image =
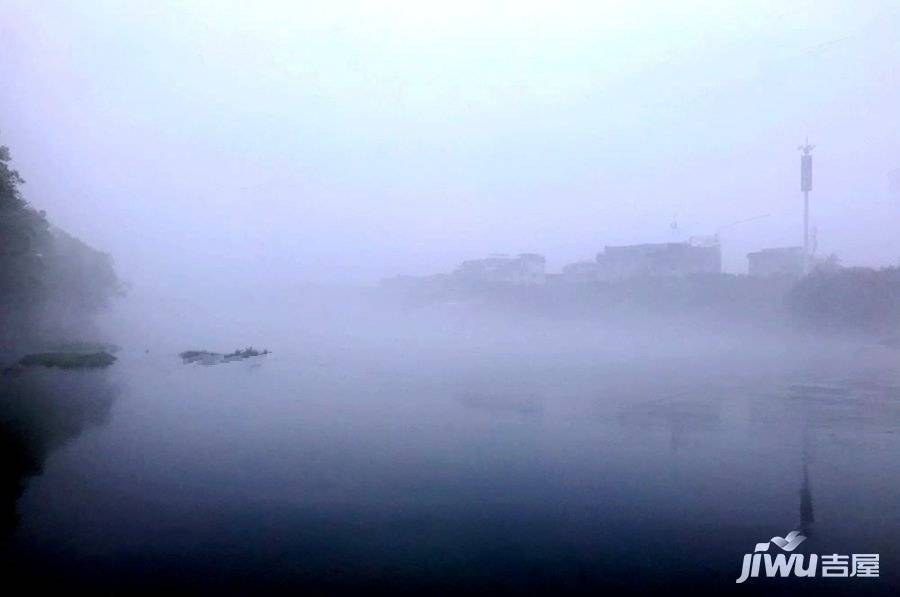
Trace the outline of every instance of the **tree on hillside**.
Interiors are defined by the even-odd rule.
[[[21,195],[22,176],[11,166],[10,150],[5,146],[0,146],[0,349],[8,349],[14,342],[41,337],[51,325],[55,329],[73,328],[107,304],[110,297],[120,292],[121,286],[109,257],[49,224],[43,212],[33,209]]]

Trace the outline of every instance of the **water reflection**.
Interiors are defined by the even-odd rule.
[[[553,357],[523,363],[508,357],[443,359],[426,353],[412,358],[343,356],[334,367],[321,367],[322,359],[278,351],[260,367],[185,367],[176,360],[152,357],[116,364],[125,389],[110,423],[57,455],[50,470],[19,501],[22,517],[15,548],[37,577],[57,579],[60,586],[217,590],[396,591],[593,592],[602,588],[682,592],[733,587],[742,556],[760,540],[798,529],[811,539],[801,548],[817,552],[879,552],[885,569],[876,590],[896,588],[894,534],[888,523],[897,518],[897,375],[807,362],[733,358],[659,360],[627,364]],[[52,423],[72,435],[107,414],[114,392],[100,380],[84,380],[81,396],[62,393],[83,415],[69,426]],[[45,384],[39,411],[60,407]],[[795,584],[765,586],[795,592]]]
[[[713,431],[721,425],[720,406],[716,402],[707,400],[691,400],[666,397],[632,406],[624,407],[620,410],[618,421],[622,426],[638,432],[657,427],[664,429],[670,434],[669,448],[673,454],[690,448],[690,436],[703,434]]]
[[[30,370],[14,376],[8,375],[0,376],[0,494],[2,513],[0,520],[0,533],[5,539],[15,530],[18,520],[16,503],[29,478],[42,473],[45,461],[52,452],[79,435],[89,426],[102,424],[107,420],[117,389],[109,382],[105,372],[65,372],[41,370]]]
[[[815,521],[813,506],[812,492],[809,475],[809,446],[808,433],[804,431],[802,457],[801,463],[802,471],[800,493],[800,519],[799,528],[803,534],[808,537],[812,536],[812,526]]]
[[[459,401],[463,406],[493,414],[511,413],[521,415],[537,415],[544,411],[539,396],[531,394],[519,394],[468,392],[459,396]]]

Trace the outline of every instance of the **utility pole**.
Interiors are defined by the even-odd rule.
[[[807,136],[805,144],[798,147],[801,152],[801,190],[804,196],[803,266],[804,273],[808,273],[810,266],[810,245],[809,222],[809,194],[812,189],[812,156],[811,152],[815,146],[809,144]]]

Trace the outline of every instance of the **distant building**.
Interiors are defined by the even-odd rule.
[[[696,274],[718,274],[722,272],[720,246],[716,237],[709,238],[694,238],[687,242],[646,244],[621,246],[606,246],[596,259],[599,279],[611,281],[644,276],[658,277],[665,276],[682,276]]]
[[[464,261],[451,275],[458,281],[468,285],[501,284],[526,285],[539,285],[545,283],[545,259],[542,255],[534,254],[521,254],[515,257],[503,255],[481,259]]]
[[[804,271],[804,252],[802,247],[784,247],[780,248],[769,248],[747,254],[749,276],[763,277],[778,276],[802,276]]]
[[[600,264],[595,261],[583,261],[574,263],[564,266],[560,275],[561,281],[568,283],[580,283],[591,282],[600,280],[601,268]]]

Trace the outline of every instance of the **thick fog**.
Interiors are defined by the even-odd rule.
[[[900,5],[886,0],[498,2],[469,0],[388,2],[68,1],[0,0],[0,472],[0,573],[15,586],[108,594],[726,594],[743,582],[765,594],[900,594],[900,159]],[[801,160],[812,159],[811,242],[805,248]],[[824,579],[828,554],[852,562],[853,574]]]
[[[0,4],[1,134],[26,182],[22,194],[59,226],[112,255],[136,296],[152,290],[197,297],[219,293],[281,290],[305,283],[373,284],[385,276],[449,271],[462,260],[497,252],[546,254],[548,271],[594,256],[605,244],[652,242],[720,232],[725,271],[743,273],[749,250],[802,243],[797,146],[808,136],[816,147],[812,214],[820,254],[837,253],[846,265],[889,266],[900,259],[900,195],[890,173],[900,167],[900,81],[894,58],[900,54],[900,13],[893,2],[589,2],[558,5],[533,2],[374,3],[32,2],[6,0]],[[765,214],[770,216],[732,227],[733,222]]]

